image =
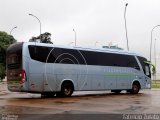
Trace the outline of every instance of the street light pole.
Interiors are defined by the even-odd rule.
[[[128,3],[126,3],[125,6],[124,14],[125,26],[126,34],[127,46],[127,50],[129,51],[128,39],[127,30],[126,17],[126,9],[128,5]]]
[[[155,41],[154,46],[154,50],[155,62],[155,67],[156,65],[156,38]]]
[[[40,41],[41,39],[41,23],[40,19],[37,19],[39,18],[32,14],[28,14],[31,16],[35,17],[38,21],[40,25]]]
[[[76,45],[76,32],[74,28],[73,30],[75,34],[75,47]]]
[[[156,66],[156,38],[155,40],[154,47],[154,51],[155,63],[155,68]],[[155,74],[155,81],[156,79],[156,72]]]
[[[12,28],[10,32],[10,36],[12,32],[12,31],[18,27],[16,26]]]
[[[156,25],[156,27],[155,25],[151,31],[151,37],[150,50],[150,63],[151,61],[151,56],[152,44],[152,34],[154,29],[160,26],[160,25]]]

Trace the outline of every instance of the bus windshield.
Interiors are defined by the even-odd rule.
[[[144,61],[148,61],[146,59],[142,57],[138,57],[139,60],[142,66],[142,67],[144,74],[150,78],[151,78],[151,73],[149,64]]]

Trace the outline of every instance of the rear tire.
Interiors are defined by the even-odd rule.
[[[69,82],[65,82],[62,84],[61,91],[60,93],[59,91],[56,95],[56,96],[61,97],[70,97],[72,94],[74,90],[73,84]]]
[[[140,85],[137,83],[133,83],[132,86],[132,88],[130,92],[132,94],[138,94],[138,93],[140,89]]]

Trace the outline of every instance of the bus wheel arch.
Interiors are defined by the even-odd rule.
[[[138,94],[138,93],[141,88],[141,86],[140,82],[136,80],[136,82],[135,80],[132,84],[132,89],[130,91],[131,94]]]
[[[61,91],[57,93],[57,96],[62,97],[70,97],[72,94],[74,90],[74,85],[72,81],[70,80],[64,80],[61,85]]]

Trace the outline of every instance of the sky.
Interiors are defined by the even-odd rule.
[[[20,42],[26,42],[33,36],[38,36],[40,32],[40,26],[37,20],[33,17],[27,14],[32,14],[36,16],[40,19],[42,26],[42,33],[46,32],[50,32],[52,35],[52,42],[57,45],[74,45],[75,35],[73,28],[76,32],[77,40],[77,46],[86,47],[100,47],[112,43],[112,45],[117,45],[122,48],[127,49],[127,43],[125,31],[125,27],[124,14],[125,4],[128,3],[126,11],[126,16],[128,37],[129,47],[130,51],[140,54],[149,59],[150,46],[151,38],[151,31],[153,27],[160,24],[160,0],[0,0],[0,31],[4,31],[9,33],[13,27],[17,26],[17,28],[12,31],[12,35]],[[160,74],[160,47],[157,45],[160,44],[160,27],[156,27],[152,32],[153,48],[155,44],[156,52],[157,70]],[[155,59],[154,52],[154,48],[152,51],[152,60],[154,64]],[[156,44],[154,43],[156,38]]]

